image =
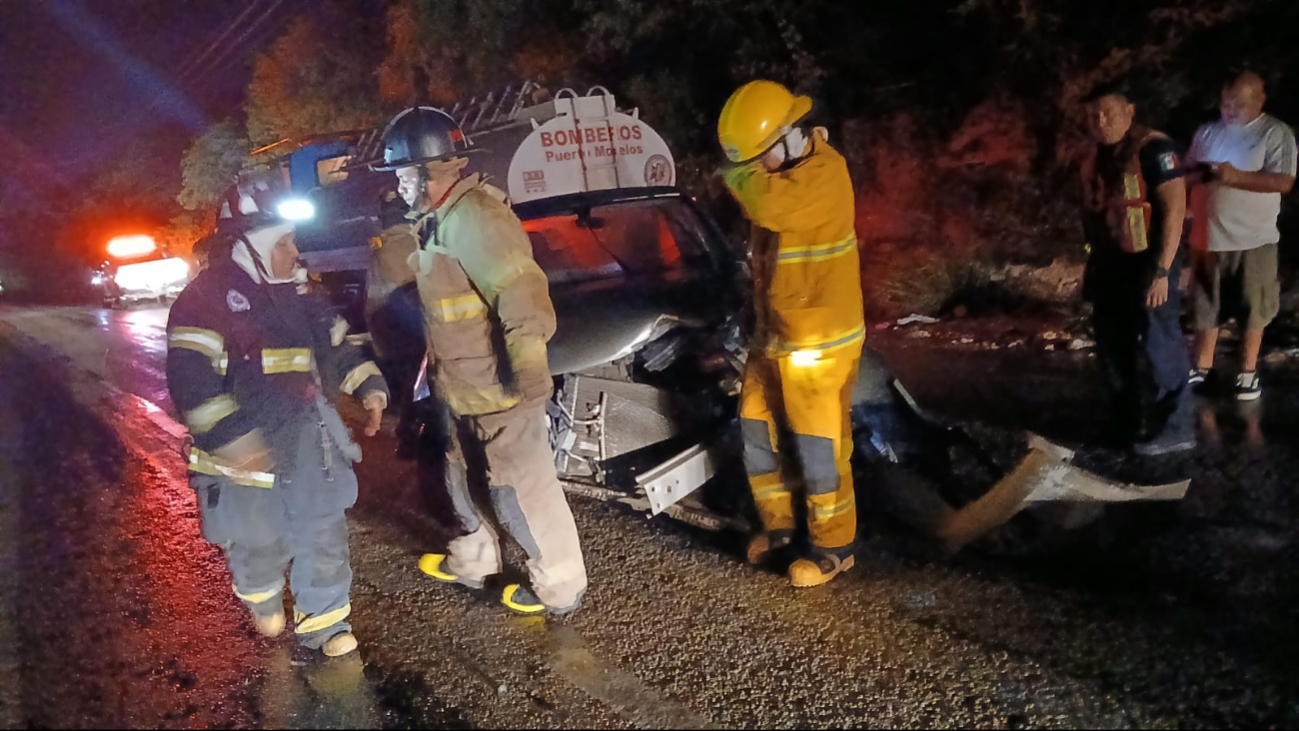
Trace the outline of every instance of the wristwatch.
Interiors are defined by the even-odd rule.
[[[1162,278],[1167,278],[1169,275],[1169,270],[1166,268],[1161,266],[1156,268],[1154,275],[1155,279]]]

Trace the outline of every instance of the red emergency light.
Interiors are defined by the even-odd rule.
[[[107,253],[112,257],[119,259],[134,258],[151,254],[157,250],[156,242],[152,236],[144,235],[127,235],[114,237],[107,243]]]

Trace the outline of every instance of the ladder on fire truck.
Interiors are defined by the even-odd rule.
[[[437,107],[453,117],[469,137],[503,127],[510,126],[520,121],[520,113],[527,107],[540,105],[552,99],[548,90],[532,81],[525,81],[516,89],[513,85],[478,96],[474,96],[467,102],[457,102],[451,109]],[[358,160],[378,160],[382,155],[382,136],[385,128],[380,127],[366,131],[358,142]]]
[[[503,131],[530,124],[532,130],[555,117],[568,115],[574,119],[574,131],[580,131],[583,124],[609,125],[608,119],[617,111],[613,95],[603,86],[593,86],[584,97],[568,87],[553,94],[546,88],[532,81],[526,81],[518,86],[513,85],[473,97],[466,102],[458,102],[449,109],[442,107],[438,108],[453,117],[469,139],[489,137]],[[598,181],[595,187],[610,187],[601,184],[601,175],[615,187],[620,187],[616,146],[612,154],[604,157],[581,155],[584,188],[591,188],[593,180]],[[364,133],[357,142],[356,160],[375,160],[381,158],[383,128],[375,128]],[[638,117],[638,111],[632,111],[632,117]]]

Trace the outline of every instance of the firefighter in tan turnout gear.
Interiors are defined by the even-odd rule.
[[[565,614],[578,607],[588,580],[575,524],[556,474],[544,410],[553,388],[546,351],[556,323],[546,277],[533,258],[530,240],[500,191],[477,175],[464,173],[472,148],[455,120],[437,109],[416,106],[395,116],[384,133],[384,161],[374,169],[396,171],[400,193],[412,209],[420,248],[410,258],[424,311],[431,379],[453,415],[447,486],[464,533],[450,542],[448,554],[425,554],[420,561],[420,570],[437,580],[478,588],[503,569],[497,527],[503,528],[526,552],[529,585],[508,584],[500,599],[512,611],[524,614]],[[479,513],[469,489],[481,476],[469,474],[469,465],[482,465],[496,524]]]
[[[194,442],[188,456],[192,487],[196,488],[204,537],[223,548],[233,577],[233,591],[252,612],[257,629],[266,636],[277,636],[286,625],[282,595],[290,562],[296,633],[301,643],[330,656],[346,655],[358,646],[349,626],[351,573],[345,512],[357,499],[357,481],[350,464],[362,457],[331,402],[340,391],[358,397],[371,413],[371,435],[388,401],[387,388],[378,367],[344,339],[347,324],[315,296],[300,291],[306,272],[297,266],[293,224],[275,218],[276,201],[285,191],[272,174],[243,179],[228,196],[206,269],[195,278],[172,306],[168,324],[167,382],[173,402],[182,413]]]
[[[810,548],[789,566],[790,583],[800,588],[820,585],[853,566],[857,523],[850,459],[853,445],[849,410],[864,340],[863,306],[851,183],[844,158],[829,145],[823,129],[807,134],[799,124],[813,108],[811,100],[771,81],[753,81],[734,93],[721,112],[718,133],[731,167],[725,181],[754,226],[752,258],[755,284],[757,326],[741,393],[741,416],[747,473],[764,530],[750,541],[748,557],[752,564],[765,563],[796,538],[795,495],[805,496]]]

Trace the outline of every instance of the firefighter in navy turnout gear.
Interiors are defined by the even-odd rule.
[[[1156,455],[1192,449],[1195,445],[1193,402],[1188,383],[1189,362],[1179,322],[1181,299],[1178,287],[1183,257],[1178,255],[1186,207],[1186,190],[1175,144],[1166,135],[1133,123],[1135,108],[1121,87],[1109,86],[1091,95],[1089,116],[1097,145],[1083,164],[1084,226],[1090,252],[1084,275],[1083,296],[1093,304],[1093,320],[1099,360],[1114,403],[1114,436],[1139,454]]]
[[[349,625],[351,571],[345,510],[354,504],[358,486],[351,464],[362,456],[331,402],[339,391],[357,396],[371,413],[370,433],[374,433],[389,396],[379,369],[354,346],[345,344],[346,324],[315,297],[305,293],[305,272],[298,265],[292,225],[278,220],[270,213],[282,188],[275,176],[244,177],[227,196],[218,228],[225,245],[212,247],[207,268],[194,279],[172,307],[168,324],[167,386],[194,439],[188,455],[192,486],[196,489],[205,538],[223,548],[233,577],[233,591],[250,609],[257,629],[266,636],[279,635],[286,623],[282,597],[287,568],[294,601],[295,629],[301,644],[330,656],[346,655],[357,647]]]
[[[446,554],[426,554],[420,561],[421,571],[440,581],[478,587],[503,569],[497,526],[475,507],[470,483],[485,482],[496,521],[527,553],[528,584],[506,584],[500,599],[506,607],[521,614],[564,614],[578,607],[588,581],[575,523],[556,473],[545,409],[554,388],[547,361],[547,344],[557,326],[546,275],[535,262],[529,238],[500,191],[464,169],[474,149],[455,120],[437,109],[417,106],[396,115],[384,133],[384,158],[374,169],[396,172],[400,193],[412,209],[419,248],[409,258],[422,304],[427,335],[430,378],[452,414],[447,485],[459,526]],[[481,465],[472,476],[468,466]]]

